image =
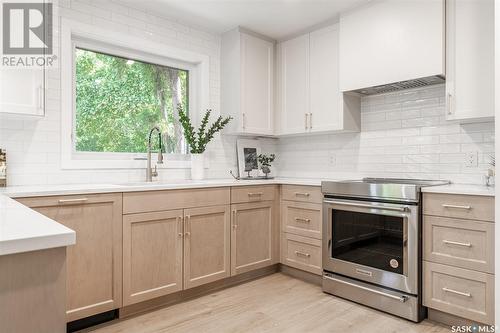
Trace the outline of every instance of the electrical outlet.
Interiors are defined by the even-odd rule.
[[[328,157],[329,161],[329,165],[331,166],[335,166],[336,164],[336,156],[334,152],[330,151],[329,152]]]
[[[465,155],[465,166],[468,167],[478,167],[478,152],[476,151],[472,152],[467,152]]]

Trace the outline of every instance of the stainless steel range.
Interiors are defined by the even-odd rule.
[[[323,212],[323,291],[397,315],[418,322],[424,318],[425,313],[421,303],[421,187],[449,184],[443,181],[378,178],[365,178],[358,181],[322,182],[322,191],[324,195]]]

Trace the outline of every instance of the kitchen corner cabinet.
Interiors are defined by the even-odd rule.
[[[43,116],[45,107],[45,72],[44,68],[22,68],[24,69],[4,67],[0,69],[0,114],[9,114],[33,116]]]
[[[276,240],[276,232],[274,231],[275,211],[276,210],[274,201],[265,201],[263,202],[256,202],[236,204],[232,205],[232,212],[231,253],[231,275],[235,275],[274,264],[277,261],[275,252]]]
[[[231,116],[235,119],[228,125],[227,132],[231,134],[273,136],[274,132],[274,52],[275,42],[259,35],[237,28],[222,35],[221,56],[221,113],[227,116]]]
[[[122,198],[121,194],[104,194],[27,198],[19,199],[18,201],[48,217],[76,231],[76,244],[67,248],[67,280],[66,295],[67,309],[66,314],[68,322],[122,307]]]
[[[340,77],[340,90],[344,92],[402,81],[437,75],[443,75],[445,70],[445,45],[444,0],[420,1],[383,0],[370,2],[361,7],[340,15],[340,45],[339,49]],[[473,46],[470,52],[474,52]]]
[[[471,1],[467,0],[446,0],[447,39],[446,100],[446,120],[458,120],[463,122],[479,120],[494,117],[494,4],[494,0]]]
[[[184,212],[184,289],[187,289],[228,277],[230,276],[230,205],[186,209]]]
[[[182,270],[184,229],[183,224],[183,210],[173,210],[172,211],[154,212],[124,215],[123,222],[123,302],[125,306],[182,290],[183,271]]]
[[[279,47],[280,69],[280,134],[284,135],[336,131],[359,131],[359,119],[360,105],[356,105],[356,100],[360,101],[358,96],[344,96],[339,89],[339,80],[338,53],[339,38],[338,23],[280,43]]]

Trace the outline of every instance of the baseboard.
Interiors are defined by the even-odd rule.
[[[477,325],[478,322],[467,319],[447,313],[437,310],[428,308],[428,319],[435,322],[448,326],[468,326]],[[482,325],[487,325],[486,323]]]
[[[280,264],[279,268],[282,273],[298,279],[302,280],[306,282],[320,286],[322,285],[322,276],[318,275],[305,271],[281,264]]]
[[[266,267],[234,276],[197,287],[167,295],[150,300],[127,306],[119,309],[119,317],[120,319],[138,315],[189,300],[217,291],[253,280],[279,272],[279,268],[278,264]]]

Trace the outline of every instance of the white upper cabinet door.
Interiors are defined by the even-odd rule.
[[[446,103],[448,120],[468,120],[472,121],[494,116],[494,0],[482,0],[478,1],[464,0],[448,0],[446,8],[447,14],[447,65],[446,86],[447,98]]]
[[[0,69],[0,113],[4,113],[25,115],[44,116],[44,72],[43,68],[30,69],[26,68],[8,68],[4,67]]]
[[[271,135],[274,134],[273,121],[274,116],[273,111],[273,87],[274,57],[274,43],[247,34],[241,33],[241,100],[242,122],[243,132]]]
[[[227,131],[232,134],[249,135],[274,135],[274,52],[275,42],[242,31],[238,28],[223,34],[221,49],[221,114],[235,118],[229,124]]]
[[[340,94],[338,82],[338,25],[334,25],[310,33],[310,103],[309,128],[311,132],[319,132],[342,129],[342,109],[340,103]]]
[[[285,41],[281,43],[281,134],[296,134],[308,131],[309,123],[309,34]]]
[[[406,1],[396,0],[372,1],[364,6],[342,15],[340,19],[340,91],[347,91],[413,79],[437,75],[443,75],[445,70],[445,39],[444,0],[410,0]]]

